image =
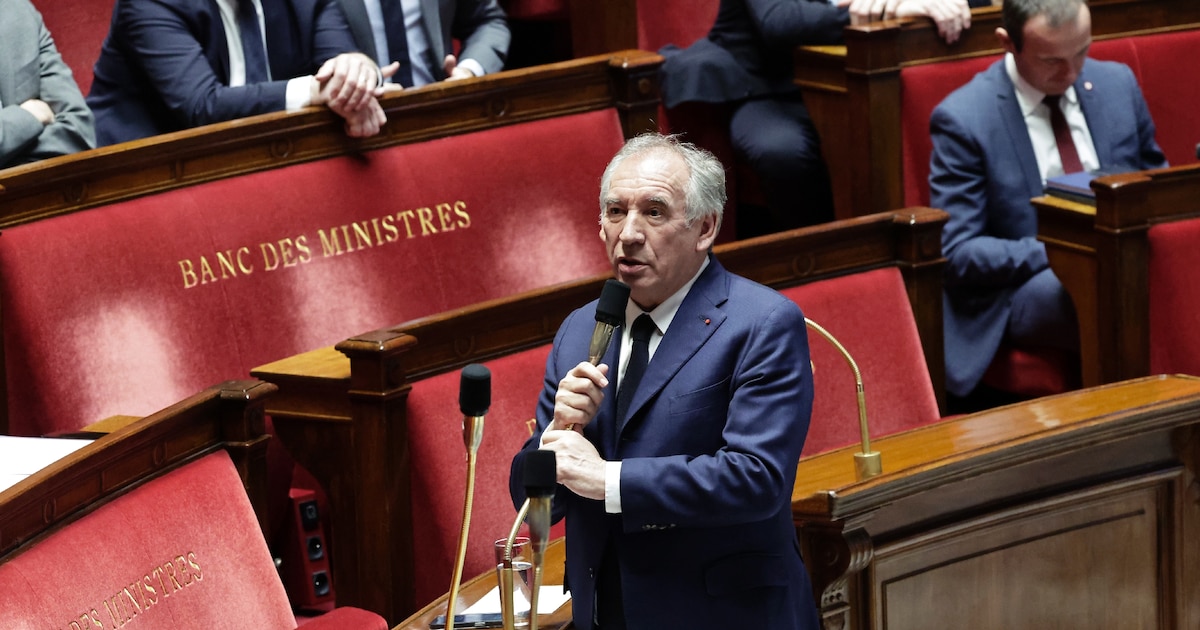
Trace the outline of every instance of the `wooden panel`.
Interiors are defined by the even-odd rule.
[[[630,50],[495,74],[468,80],[438,83],[386,95],[380,100],[389,120],[379,136],[355,140],[344,135],[342,120],[324,107],[312,107],[296,113],[279,112],[210,125],[0,170],[0,228],[207,181],[334,156],[351,154],[532,120],[615,107],[620,112],[627,135],[653,130],[659,96],[656,74],[662,59],[656,53]]]
[[[1193,566],[1200,529],[1200,493],[1195,492],[1200,440],[1200,378],[1158,376],[1122,382],[964,416],[873,441],[882,455],[884,474],[871,479],[856,481],[851,448],[800,460],[792,508],[827,627],[881,627],[883,586],[922,591],[966,574],[987,577],[987,591],[1001,598],[1022,592],[1032,546],[1020,551],[1021,542],[1056,536],[1058,559],[1073,566],[1030,575],[1051,581],[1060,594],[1092,589],[1091,571],[1155,571],[1152,597],[1143,595],[1132,610],[1154,610],[1155,622],[1143,627],[1178,628],[1180,619],[1195,619],[1198,613]],[[1153,550],[1149,559],[1135,547],[1082,573],[1073,564],[1092,557],[1071,552],[1116,537],[1106,519],[1121,532],[1123,544]],[[1027,599],[1021,601],[1032,619],[1053,619],[1061,607],[1080,606],[1076,616],[1093,614],[1091,604],[1109,604],[1098,600]],[[944,623],[943,606],[955,614],[955,602],[941,602],[935,609],[904,608],[897,620],[923,615],[925,628]],[[889,574],[875,571],[888,552],[896,558]]]
[[[994,513],[877,547],[870,578],[873,588],[872,627],[891,630],[923,630],[937,619],[955,619],[956,625],[979,630],[1021,628],[1162,628],[1161,618],[1170,608],[1170,594],[1160,593],[1159,566],[1166,565],[1172,545],[1163,516],[1172,513],[1171,483],[1179,481],[1179,468],[1164,473],[1103,485],[1077,495],[1067,495]]]
[[[1075,302],[1080,327],[1084,386],[1149,375],[1148,230],[1152,224],[1200,217],[1200,163],[1166,169],[1101,177],[1092,183],[1097,195],[1095,207],[1050,197],[1035,198],[1039,224],[1038,239],[1045,243],[1050,264]]]

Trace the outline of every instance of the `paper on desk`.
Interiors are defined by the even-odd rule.
[[[539,589],[538,604],[538,615],[547,615],[554,612],[570,599],[570,594],[564,591],[562,585],[544,585]],[[502,613],[499,592],[499,586],[493,588],[487,594],[466,609],[463,613]],[[527,612],[530,606],[520,591],[514,593],[514,607],[518,614]]]
[[[32,437],[0,436],[0,491],[7,489],[30,475],[92,442],[92,440]]]

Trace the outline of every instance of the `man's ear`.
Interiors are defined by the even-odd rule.
[[[718,217],[714,215],[707,215],[701,220],[699,238],[696,249],[696,251],[708,251],[714,243],[719,225]]]
[[[995,34],[1002,47],[1005,52],[1016,54],[1017,52],[1011,38],[1004,27],[996,27]]]

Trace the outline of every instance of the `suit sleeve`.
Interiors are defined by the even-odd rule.
[[[770,48],[788,52],[797,45],[837,44],[842,41],[842,30],[849,22],[848,8],[840,8],[823,0],[748,0],[746,4],[752,19],[763,40]]]
[[[141,68],[167,108],[183,127],[192,127],[285,109],[286,80],[230,88],[222,82],[206,56],[200,41],[193,35],[175,3],[170,0],[129,0],[117,3],[118,23],[122,24],[130,59],[138,59]],[[220,19],[214,11],[210,19]]]
[[[39,160],[89,149],[95,147],[95,136],[92,115],[86,104],[69,68],[63,61],[39,14],[33,10],[31,22],[35,22],[38,41],[37,66],[30,69],[39,75],[29,79],[38,85],[38,98],[47,103],[55,114],[55,120],[44,127],[37,119],[20,107],[20,103],[6,103],[0,115],[0,167],[12,163]]]
[[[1139,168],[1144,170],[1158,168],[1164,168],[1168,166],[1166,158],[1156,140],[1156,129],[1143,94],[1131,70],[1126,66],[1122,66],[1132,88],[1129,92],[1133,101],[1132,106],[1136,119],[1139,148]]]
[[[932,144],[930,172],[930,206],[944,210],[950,215],[943,232],[943,251],[947,261],[945,281],[948,289],[957,286],[1001,287],[1019,284],[1048,266],[1044,245],[1034,237],[1007,239],[988,235],[990,220],[996,220],[989,212],[987,149],[960,117],[943,105],[934,109],[930,125]]]
[[[506,21],[506,17],[496,0],[458,0],[450,35],[463,43],[460,52],[460,59],[475,59],[488,74],[503,70],[511,39],[511,33]]]
[[[713,452],[697,455],[675,455],[624,458],[621,473],[622,521],[625,531],[641,531],[646,526],[668,522],[683,528],[719,527],[761,521],[775,515],[790,501],[796,466],[808,430],[813,395],[807,336],[803,315],[793,302],[782,298],[774,303],[730,349],[736,356],[731,376],[722,391],[703,392],[728,401],[728,406],[693,407],[698,399],[689,400],[687,410],[673,416],[678,423],[719,423],[722,446]]]

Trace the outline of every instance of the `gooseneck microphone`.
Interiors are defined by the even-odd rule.
[[[623,324],[626,307],[630,294],[630,287],[624,283],[614,279],[608,279],[603,287],[595,313],[596,324],[589,347],[589,362],[594,365],[598,364],[608,349],[614,329]]]
[[[537,621],[537,606],[542,577],[545,551],[549,541],[552,515],[551,504],[556,488],[556,457],[554,451],[544,450],[537,450],[526,454],[523,464],[523,481],[530,506],[528,512],[527,521],[530,534],[532,554],[532,581],[530,587],[530,630],[538,630]]]
[[[470,364],[461,371],[459,402],[460,410],[463,415],[462,431],[467,454],[467,482],[464,503],[463,519],[446,612],[446,630],[453,630],[456,603],[465,559],[473,499],[473,493],[477,452],[481,442],[484,425],[484,417],[490,407],[491,397],[491,374],[488,368],[479,364]]]

